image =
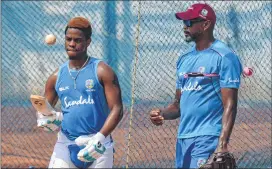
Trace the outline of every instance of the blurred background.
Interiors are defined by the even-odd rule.
[[[68,58],[64,49],[64,30],[67,23],[72,17],[83,16],[90,20],[93,29],[92,42],[88,50],[90,56],[102,59],[112,67],[118,76],[122,92],[122,100],[124,104],[124,118],[113,133],[115,141],[115,148],[114,167],[119,168],[174,168],[176,133],[180,119],[165,122],[163,126],[157,127],[151,124],[148,117],[148,113],[152,108],[163,107],[173,100],[175,93],[175,67],[178,57],[192,46],[184,41],[183,28],[183,23],[174,17],[176,12],[185,10],[194,3],[203,1],[45,1],[9,1],[3,0],[1,4],[1,117],[1,168],[27,168],[31,166],[42,168],[47,167],[56,139],[56,133],[50,133],[42,132],[36,128],[36,113],[29,100],[30,94],[43,94],[44,86],[49,75]],[[239,168],[271,168],[271,64],[271,36],[272,20],[271,13],[272,5],[271,1],[204,1],[213,7],[217,15],[217,21],[215,29],[215,37],[229,45],[241,59],[243,66],[253,67],[254,72],[253,76],[243,78],[241,84],[236,122],[230,142],[230,150],[235,154]],[[44,39],[47,34],[54,34],[57,38],[56,44],[52,46],[45,45]],[[58,102],[57,109],[61,108]]]

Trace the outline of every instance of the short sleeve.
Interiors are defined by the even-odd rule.
[[[179,70],[181,66],[182,60],[182,58],[184,57],[180,56],[177,61],[176,64],[176,89],[180,89],[181,87],[181,82],[179,78]]]
[[[178,72],[176,74],[176,89],[181,89],[182,85],[181,87],[181,83],[179,79]]]
[[[242,66],[238,56],[233,53],[230,53],[222,57],[222,59],[220,67],[220,73],[219,71],[220,77],[220,87],[223,88],[239,88],[241,80]]]

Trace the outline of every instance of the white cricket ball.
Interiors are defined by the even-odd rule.
[[[54,45],[56,41],[56,36],[52,34],[50,34],[46,36],[45,39],[45,43],[49,45]]]

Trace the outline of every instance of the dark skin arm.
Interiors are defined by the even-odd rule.
[[[219,142],[217,147],[216,152],[228,152],[228,148],[227,147],[228,141],[231,135],[232,131],[234,125],[237,112],[237,107],[238,93],[238,89],[232,88],[222,88],[221,90],[224,109],[222,120],[222,129],[221,134],[219,138]]]
[[[163,120],[172,120],[177,118],[180,117],[180,105],[181,91],[176,89],[175,100],[165,108],[163,109],[155,109],[151,110],[150,115],[150,119],[152,123],[158,126],[163,124]]]
[[[100,131],[106,138],[115,128],[116,127],[123,116],[123,108],[121,96],[121,90],[119,84],[118,79],[116,75],[112,69],[109,66],[102,62],[98,63],[98,68],[97,72],[100,83],[103,85],[105,94],[109,109],[110,109],[110,113],[103,126]]]
[[[54,71],[49,77],[46,83],[45,87],[45,91],[44,95],[48,101],[52,106],[53,107],[55,106],[58,100],[58,96],[56,91],[55,90],[55,86],[57,78],[58,73],[58,69]]]
[[[57,79],[58,69],[54,71],[48,78],[46,82],[45,89],[45,91],[44,96],[51,105],[53,107],[55,106],[58,100],[58,96],[55,90],[55,84]],[[40,129],[42,129],[41,127]]]

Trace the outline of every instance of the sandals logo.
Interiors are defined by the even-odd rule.
[[[65,108],[68,108],[72,106],[78,105],[91,104],[95,104],[93,99],[92,99],[90,95],[89,94],[88,98],[83,98],[83,96],[80,96],[79,100],[69,100],[66,96],[64,99]]]
[[[190,81],[189,84],[187,86],[181,87],[181,92],[186,91],[197,91],[202,90],[202,86],[197,83],[199,82],[195,82],[193,85]]]

